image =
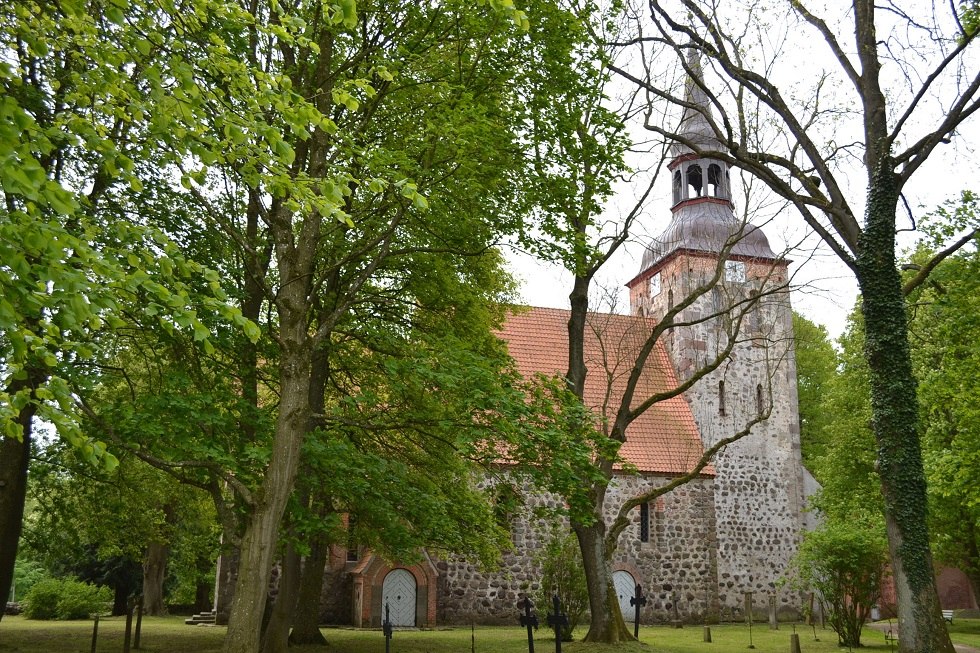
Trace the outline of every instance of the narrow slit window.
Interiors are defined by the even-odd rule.
[[[640,506],[640,542],[648,542],[650,533],[649,524],[650,518],[649,503],[642,503]]]
[[[756,389],[756,402],[757,414],[762,417],[765,407],[763,389],[761,384],[757,384]]]
[[[719,415],[723,416],[726,415],[726,407],[725,386],[725,382],[721,380],[718,385],[718,399]]]

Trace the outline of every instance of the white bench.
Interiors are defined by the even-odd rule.
[[[953,623],[954,610],[950,609],[943,609],[942,612],[943,619],[951,624]]]

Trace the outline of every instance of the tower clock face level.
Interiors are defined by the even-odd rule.
[[[656,296],[660,294],[661,290],[661,277],[659,272],[649,278],[648,283],[648,293],[651,298]]]
[[[743,283],[746,279],[745,263],[741,261],[726,261],[725,266],[725,280],[730,282]]]

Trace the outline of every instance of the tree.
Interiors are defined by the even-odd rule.
[[[810,34],[829,64],[798,71],[798,51],[789,49],[787,39],[772,41],[759,30],[758,49],[751,42],[764,8],[753,3],[718,6],[687,0],[677,6],[656,4],[634,11],[645,20],[622,45],[627,48],[661,47],[676,53],[687,75],[693,74],[720,114],[717,120],[704,115],[722,146],[712,153],[754,174],[793,206],[824,243],[855,273],[862,295],[873,418],[889,545],[900,610],[899,645],[902,651],[951,651],[936,595],[926,523],[926,491],[920,450],[915,381],[909,355],[902,281],[896,264],[895,243],[900,201],[912,177],[940,146],[951,139],[980,107],[980,78],[972,61],[976,33],[969,10],[964,22],[953,5],[944,13],[924,9],[922,17],[902,8],[883,8],[865,0],[853,1],[846,18],[854,27],[844,36],[800,1],[791,2],[781,16],[791,32]],[[616,67],[617,72],[655,96],[685,108],[691,105],[654,71]],[[855,197],[845,175],[851,162],[863,171],[867,197]],[[705,58],[711,75],[700,74],[687,53]],[[648,121],[646,128],[669,138],[677,136],[668,128]],[[935,265],[931,262],[906,287],[919,285]],[[910,73],[890,77],[888,64],[893,61]],[[937,254],[938,262],[965,241],[959,240]],[[792,65],[791,81],[783,82],[781,65]],[[652,52],[632,56],[633,61],[656,61]],[[756,130],[762,124],[779,125],[776,133]],[[811,86],[803,93],[796,90],[803,81]]]
[[[831,444],[827,440],[824,432],[831,416],[839,414],[829,409],[827,398],[837,374],[837,355],[829,339],[826,328],[812,322],[794,311],[793,326],[799,402],[801,448],[804,464],[813,472],[814,459],[823,455]]]
[[[181,200],[198,207],[201,223],[161,228],[179,238],[203,225],[224,235],[243,274],[234,296],[249,319],[265,318],[261,331],[245,321],[251,340],[266,335],[261,352],[274,371],[264,379],[273,397],[275,420],[267,439],[244,409],[240,438],[231,434],[229,451],[211,449],[203,459],[156,456],[160,466],[214,472],[208,483],[228,482],[245,511],[240,570],[226,650],[253,650],[257,645],[267,579],[280,523],[298,471],[302,444],[316,427],[315,401],[325,390],[314,385],[314,374],[336,367],[335,350],[371,342],[385,322],[392,333],[425,327],[428,308],[419,297],[424,287],[430,299],[444,289],[435,284],[457,277],[478,280],[473,270],[500,266],[488,252],[501,232],[517,230],[528,206],[516,200],[518,172],[526,164],[506,117],[519,98],[510,85],[532,61],[521,53],[520,32],[507,18],[523,23],[522,15],[503,3],[491,9],[404,5],[337,6],[260,4],[249,13],[236,5],[201,2],[186,10],[154,12],[142,7],[112,18],[127,25],[156,20],[166,29],[133,45],[134,51],[160,55],[166,66],[149,67],[149,78],[181,81],[171,93],[151,86],[145,95],[160,107],[149,127],[160,134],[158,157],[163,186],[180,179]],[[258,352],[245,347],[236,372],[246,404],[259,409]],[[205,335],[209,327],[221,332],[226,316],[216,310],[206,325],[196,318],[189,324],[206,357],[217,347]],[[168,311],[160,296],[149,294],[133,303],[145,319]],[[249,453],[242,478],[229,471],[230,451]],[[458,305],[441,304],[431,315],[460,314]],[[204,449],[200,432],[176,443]],[[208,275],[200,282],[223,292],[220,275]],[[492,324],[459,321],[459,329],[485,330]],[[493,288],[469,300],[492,299]],[[95,423],[99,407],[89,405]]]
[[[54,425],[61,437],[79,449],[90,462],[113,467],[117,461],[103,442],[83,435],[67,377],[93,356],[93,334],[120,325],[119,299],[141,294],[161,301],[160,322],[195,331],[202,342],[209,333],[196,317],[197,308],[206,306],[240,325],[245,321],[231,307],[213,296],[201,297],[189,291],[187,281],[205,274],[201,265],[179,258],[172,243],[130,217],[128,200],[143,187],[134,163],[150,156],[160,141],[177,142],[181,136],[155,120],[168,112],[155,109],[156,99],[165,94],[175,75],[163,70],[180,59],[160,56],[176,32],[175,24],[156,21],[152,9],[140,4],[132,5],[133,20],[128,22],[120,10],[97,2],[73,2],[60,6],[30,4],[2,9],[0,84],[5,98],[0,106],[0,173],[4,201],[0,210],[0,357],[0,429],[0,594],[8,593],[23,517],[29,458],[37,418]],[[183,158],[187,150],[176,147],[177,159]]]
[[[970,578],[975,598],[980,596],[980,500],[974,484],[966,480],[979,472],[975,453],[978,445],[975,415],[978,388],[970,371],[977,360],[972,345],[980,331],[976,316],[977,272],[980,261],[975,240],[963,251],[952,257],[933,272],[928,283],[910,294],[910,331],[914,363],[920,380],[919,391],[923,429],[924,462],[928,486],[930,524],[936,556],[942,562],[960,568]],[[972,223],[976,218],[976,196],[965,192],[960,202],[948,202],[934,214],[935,223],[944,229],[962,228],[964,219]],[[910,257],[909,267],[914,268],[934,255],[931,249],[921,248]]]
[[[529,117],[530,132],[541,138],[533,150],[538,162],[529,189],[548,188],[551,201],[544,206],[539,237],[527,247],[563,265],[572,277],[567,335],[568,357],[564,381],[581,408],[586,406],[586,385],[600,386],[601,405],[592,404],[571,428],[601,443],[576,486],[561,485],[562,477],[551,477],[546,464],[538,480],[570,505],[569,519],[580,545],[590,600],[590,627],[585,640],[612,643],[633,640],[622,617],[612,579],[611,563],[620,536],[631,522],[631,511],[698,477],[717,453],[749,434],[756,425],[766,420],[772,407],[770,383],[785,353],[785,325],[778,323],[767,330],[749,326],[766,303],[779,304],[786,287],[777,255],[771,267],[762,263],[749,280],[755,292],[750,293],[747,284],[727,282],[726,267],[729,255],[755,228],[733,214],[717,227],[726,233],[713,242],[708,262],[697,261],[699,275],[692,278],[655,320],[638,319],[630,325],[590,311],[590,295],[597,272],[630,238],[658,176],[654,173],[644,182],[639,201],[617,222],[606,220],[601,211],[613,193],[614,181],[630,173],[624,157],[630,146],[626,124],[643,106],[633,95],[616,108],[608,97],[608,70],[600,66],[613,56],[601,45],[589,44],[590,35],[616,23],[591,4],[578,8],[579,21],[554,28],[577,44],[569,53],[545,50],[538,57],[543,63],[539,75],[562,81],[558,89],[575,89],[571,100],[557,101],[548,95],[554,87],[541,86],[535,104],[541,111]],[[737,347],[759,364],[760,382],[754,404],[758,407],[729,432],[706,434],[707,445],[690,459],[680,460],[669,482],[639,491],[619,503],[612,503],[610,489],[618,459],[616,452],[627,440],[628,427],[661,403],[676,399],[718,370]],[[712,345],[677,378],[650,383],[649,369],[655,367],[671,334],[697,325],[711,325]],[[598,360],[586,360],[587,343],[597,342],[602,353]],[[767,353],[764,361],[751,351],[751,342]]]
[[[860,647],[861,631],[880,595],[886,560],[886,544],[877,529],[869,530],[859,523],[831,521],[806,534],[796,561],[803,587],[816,589],[833,630],[838,634],[840,646]]]
[[[939,561],[962,569],[976,586],[976,494],[972,484],[960,482],[973,476],[971,413],[975,395],[966,371],[971,363],[970,347],[978,332],[973,320],[974,269],[977,256],[974,244],[937,266],[927,283],[908,295],[909,324],[913,364],[920,382],[918,393],[923,434],[922,441],[924,468],[928,483],[929,519],[933,548]],[[823,454],[811,454],[814,473],[823,486],[814,502],[830,520],[877,523],[883,510],[875,461],[874,437],[870,430],[871,414],[867,366],[861,354],[865,335],[859,311],[852,313],[847,330],[840,340],[840,367],[821,404],[831,417],[823,426]],[[915,275],[936,253],[922,245],[903,263],[906,279]]]

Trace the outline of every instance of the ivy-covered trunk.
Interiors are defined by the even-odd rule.
[[[900,653],[952,653],[953,649],[942,621],[926,525],[926,491],[918,429],[918,404],[907,336],[907,316],[900,275],[895,262],[895,216],[899,193],[891,159],[885,157],[875,171],[870,185],[865,227],[861,240],[857,263],[866,333],[865,354],[869,369],[871,391],[872,427],[878,446],[878,463],[885,508],[885,519],[892,569],[898,599],[899,647]]]

